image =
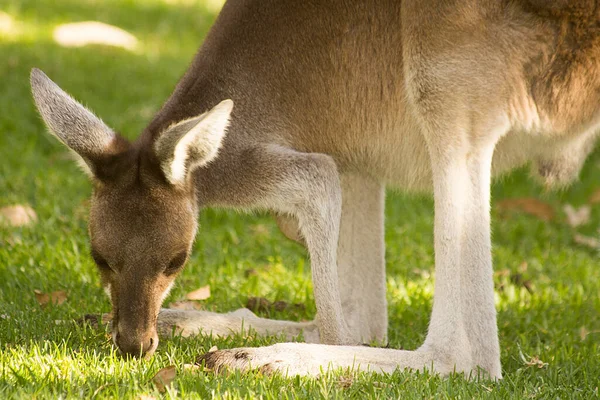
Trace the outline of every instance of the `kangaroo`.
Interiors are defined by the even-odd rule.
[[[221,350],[202,355],[198,361],[217,369],[225,367],[315,375],[328,366],[377,371],[432,368],[439,373],[483,371],[494,380],[502,377],[493,288],[490,228],[490,186],[492,177],[528,163],[545,184],[558,187],[574,180],[594,145],[600,117],[600,9],[594,1],[490,0],[231,0],[226,3],[195,58],[167,101],[135,142],[127,142],[35,68],[30,77],[36,107],[52,133],[78,156],[93,182],[89,229],[92,253],[113,306],[113,341],[124,354],[150,356],[158,344],[157,330],[176,325],[187,333],[214,332],[225,334],[245,322],[263,333],[294,335],[306,330],[312,343],[282,343],[267,347]],[[260,319],[244,309],[228,314],[160,310],[163,299],[187,260],[197,229],[199,210],[212,206],[269,210],[276,214],[285,233],[303,243],[310,254],[317,318],[310,324]],[[410,191],[433,191],[434,198],[435,291],[429,328],[423,345],[414,351],[357,346],[368,341],[387,341],[384,244],[384,190],[387,185]]]

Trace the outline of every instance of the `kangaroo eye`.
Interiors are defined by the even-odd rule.
[[[107,271],[112,271],[107,261],[96,251],[92,249],[91,252],[91,256],[100,270]]]
[[[167,267],[164,272],[167,275],[171,275],[177,272],[184,265],[186,261],[188,256],[187,251],[182,251],[174,257]]]

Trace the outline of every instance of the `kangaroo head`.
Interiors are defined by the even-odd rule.
[[[132,144],[114,132],[93,114],[63,91],[40,70],[34,69],[31,74],[31,85],[35,103],[50,132],[75,153],[93,182],[89,229],[92,256],[99,269],[104,286],[110,295],[113,311],[112,339],[124,354],[135,356],[151,355],[157,347],[156,319],[162,302],[187,259],[196,233],[198,212],[194,187],[191,176],[193,171],[215,158],[225,134],[233,104],[231,100],[225,100],[208,112],[168,127],[152,144],[142,139]]]

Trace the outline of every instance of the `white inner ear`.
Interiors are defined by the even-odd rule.
[[[169,182],[173,184],[180,184],[184,183],[191,171],[208,163],[217,156],[227,129],[233,104],[232,100],[224,100],[211,110],[197,117],[182,121],[166,129],[159,137],[155,145],[155,149],[161,165],[162,170]]]

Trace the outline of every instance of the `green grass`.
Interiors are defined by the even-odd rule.
[[[85,213],[91,186],[58,142],[46,134],[29,95],[28,74],[33,65],[40,68],[127,137],[135,137],[174,87],[216,15],[201,2],[188,1],[78,0],[4,0],[0,11],[0,77],[0,207],[13,204],[31,204],[40,218],[36,224],[22,228],[0,227],[0,398],[137,398],[144,393],[155,397],[218,398],[389,398],[598,398],[600,374],[600,272],[598,253],[573,243],[574,229],[568,226],[562,213],[549,223],[519,213],[501,217],[494,208],[494,258],[496,271],[507,270],[531,283],[531,292],[504,274],[496,276],[496,292],[504,374],[502,382],[468,381],[458,374],[445,379],[425,374],[398,372],[388,375],[332,373],[318,379],[269,377],[256,373],[220,375],[183,369],[183,365],[211,347],[255,346],[277,342],[277,338],[235,337],[162,340],[156,355],[150,360],[123,361],[115,352],[104,328],[92,328],[71,322],[87,313],[109,312],[110,307],[88,253]],[[284,239],[268,216],[260,215],[246,216],[224,211],[207,210],[201,214],[201,227],[191,260],[166,302],[181,299],[186,292],[209,283],[213,293],[204,308],[224,312],[244,306],[249,296],[306,304],[306,310],[274,313],[270,317],[300,320],[312,318],[315,312],[309,268],[303,249]],[[422,343],[426,330],[433,292],[432,202],[429,198],[388,194],[386,230],[390,335],[391,347],[413,349]],[[492,187],[494,199],[537,196],[560,210],[564,204],[582,205],[599,186],[600,153],[596,152],[587,163],[580,182],[560,193],[546,193],[527,179],[527,171],[519,171]],[[97,19],[124,28],[138,37],[141,46],[134,52],[99,46],[71,49],[58,46],[52,40],[52,29],[59,23]],[[158,393],[150,380],[160,368],[173,364],[178,367],[178,377],[165,395]],[[69,299],[63,304],[42,309],[35,300],[34,288],[45,292],[67,290]],[[581,234],[596,235],[600,222],[600,207],[595,207],[590,223],[578,229]],[[8,14],[13,20],[12,28],[1,22]],[[541,368],[528,362],[537,358],[545,363]],[[580,332],[583,327],[591,333],[582,339]]]

